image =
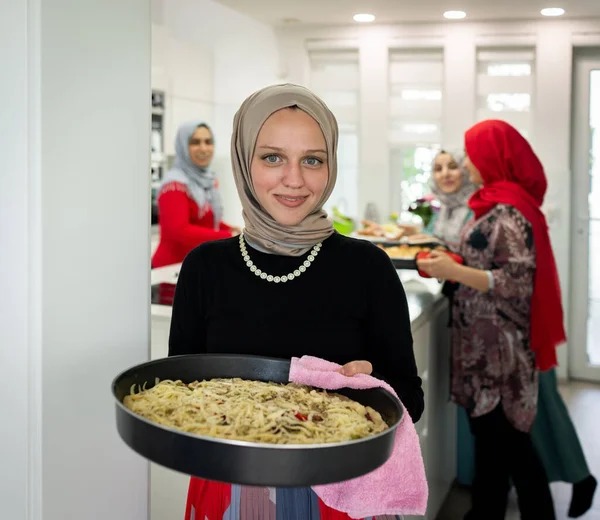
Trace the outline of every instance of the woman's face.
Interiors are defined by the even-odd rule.
[[[205,168],[209,166],[212,160],[214,153],[214,146],[213,137],[209,129],[205,127],[197,127],[188,144],[189,155],[192,162],[198,167]]]
[[[468,155],[466,155],[463,162],[463,166],[469,174],[472,183],[479,186],[484,184],[483,179],[479,171],[473,164],[470,159]]]
[[[329,175],[326,144],[323,134],[317,122],[301,109],[282,109],[272,114],[265,122],[258,135],[251,166],[251,175],[253,184],[259,203],[278,223],[288,226],[299,224],[315,209],[320,200],[327,185]]]
[[[457,192],[461,187],[463,183],[463,175],[460,166],[452,155],[443,151],[435,157],[433,172],[436,184],[443,193],[450,194]]]

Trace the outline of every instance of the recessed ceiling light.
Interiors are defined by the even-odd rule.
[[[462,19],[466,17],[466,13],[463,11],[452,10],[454,11],[446,11],[443,16],[447,19],[458,20],[458,19]]]
[[[372,14],[362,13],[364,14],[357,14],[353,16],[354,21],[364,23],[372,22],[375,20],[375,16]]]
[[[545,8],[541,10],[541,14],[544,16],[551,17],[561,16],[565,14],[565,10],[562,8]]]

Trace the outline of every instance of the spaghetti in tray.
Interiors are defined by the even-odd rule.
[[[122,403],[134,413],[158,424],[196,435],[260,443],[283,444],[304,444],[337,443],[364,438],[387,430],[388,426],[377,411],[341,395],[292,383],[285,384],[232,378],[220,378],[187,383],[170,380],[157,381],[154,387],[148,389],[133,385]]]

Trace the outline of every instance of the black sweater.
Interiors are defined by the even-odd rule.
[[[187,255],[180,270],[173,306],[169,343],[169,355],[204,353],[232,353],[287,358],[311,355],[342,364],[355,360],[366,359],[373,364],[374,374],[392,384],[415,423],[420,418],[424,407],[423,393],[416,366],[408,307],[404,289],[387,254],[369,242],[334,234],[324,242],[321,250],[310,267],[299,278],[279,284],[261,279],[252,273],[242,258],[237,237],[201,244]],[[247,245],[249,257],[259,269],[274,276],[281,276],[294,271],[309,256],[295,257],[264,254]]]

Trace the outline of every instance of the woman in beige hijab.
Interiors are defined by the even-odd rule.
[[[323,208],[334,187],[337,173],[338,124],[327,106],[309,90],[296,85],[278,85],[262,89],[248,97],[235,116],[232,139],[232,161],[234,177],[243,208],[245,228],[239,237],[203,244],[190,252],[182,264],[174,301],[168,355],[203,353],[233,353],[286,358],[312,355],[342,364],[345,375],[374,372],[393,386],[415,423],[420,417],[424,408],[423,394],[415,363],[407,301],[399,278],[386,253],[367,241],[355,240],[336,233]],[[185,517],[218,520],[278,520],[335,518],[339,520],[350,518],[325,506],[310,488],[274,489],[223,484],[192,478]]]

